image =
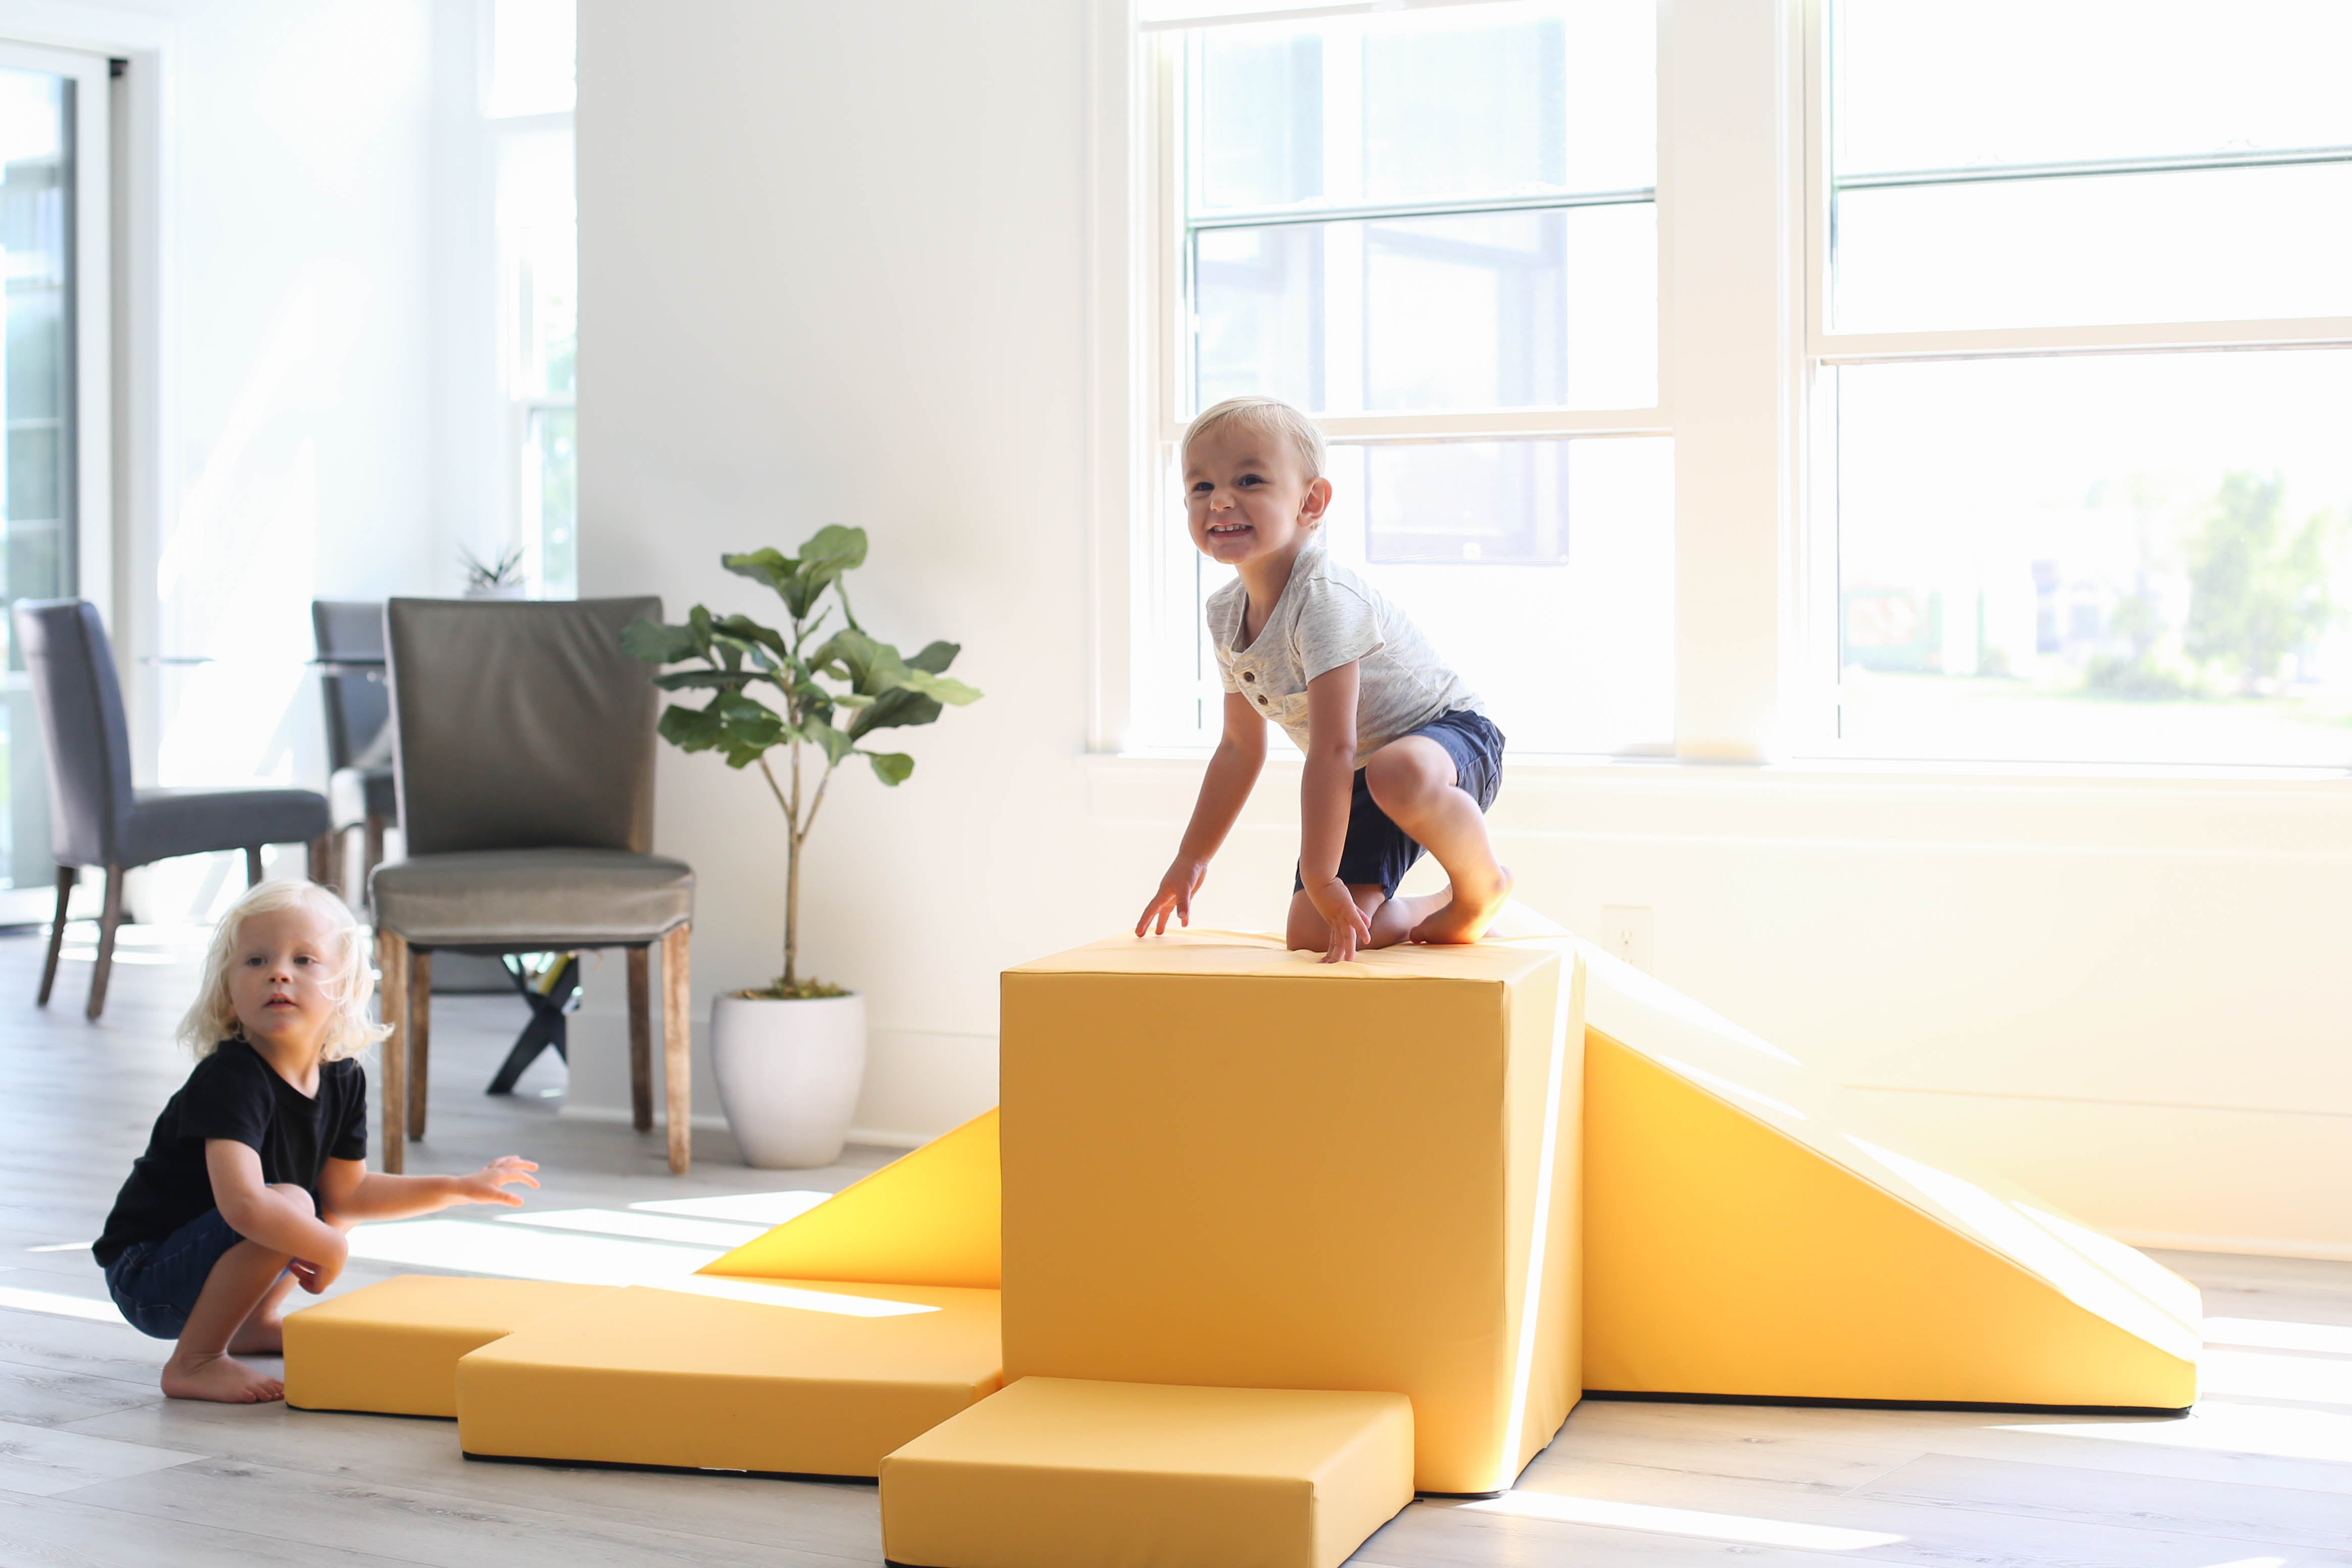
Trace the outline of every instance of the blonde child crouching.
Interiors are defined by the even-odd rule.
[[[337,1279],[348,1257],[345,1231],[358,1220],[403,1218],[467,1203],[520,1205],[505,1184],[536,1185],[533,1163],[506,1155],[468,1176],[391,1176],[366,1172],[366,1090],[359,1053],[387,1031],[367,1018],[373,981],[358,926],[338,897],[315,884],[269,881],[251,889],[222,917],[207,951],[197,996],[178,1033],[199,1059],[156,1121],[146,1152],[134,1163],[93,1253],[126,1320],[150,1336],[177,1340],[161,1374],[162,1391],[173,1397],[248,1404],[282,1398],[283,1382],[234,1358],[282,1353],[281,1302],[294,1284],[316,1295]]]

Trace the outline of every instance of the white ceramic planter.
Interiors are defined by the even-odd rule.
[[[714,1000],[710,1047],[716,1083],[727,1121],[748,1163],[758,1168],[802,1168],[832,1164],[840,1154],[861,1088],[867,1041],[864,996],[856,994],[809,1000],[751,999],[724,994]]]

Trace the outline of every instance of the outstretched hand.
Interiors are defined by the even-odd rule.
[[[1206,863],[1181,860],[1172,863],[1134,931],[1139,939],[1148,934],[1165,934],[1171,913],[1184,927],[1189,927],[1190,901],[1205,879]]]
[[[1370,921],[1346,885],[1336,878],[1319,887],[1310,887],[1306,889],[1310,901],[1329,927],[1329,940],[1322,962],[1328,963],[1350,962],[1360,949],[1370,946]]]
[[[502,1190],[509,1184],[520,1184],[536,1189],[540,1184],[532,1174],[539,1167],[535,1163],[517,1155],[509,1155],[494,1160],[475,1173],[454,1178],[456,1201],[520,1206],[523,1196]]]

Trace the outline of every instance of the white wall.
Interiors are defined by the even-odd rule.
[[[983,702],[907,737],[919,770],[897,794],[845,777],[811,846],[804,951],[814,970],[868,992],[877,1032],[861,1124],[911,1140],[992,1102],[996,972],[1008,963],[1119,930],[1150,892],[1188,807],[1198,765],[1085,756],[1092,618],[1085,373],[1088,297],[1084,0],[889,0],[857,7],[711,0],[685,28],[658,6],[583,0],[581,38],[583,593],[661,592],[675,615],[697,600],[761,614],[761,590],[718,569],[720,551],[795,543],[824,521],[857,522],[874,536],[857,605],[884,637],[958,638]],[[1876,1086],[1893,1110],[1980,1142],[2008,1173],[2095,1223],[2146,1239],[2352,1255],[2352,1065],[2335,960],[2352,911],[2352,812],[2342,783],[1958,777],[1687,766],[1515,769],[1494,818],[1527,901],[1595,937],[1604,904],[1653,909],[1658,973],[1849,1083]],[[781,919],[782,829],[760,784],[711,759],[664,753],[659,843],[698,865],[697,1001],[772,973]],[[1263,927],[1279,918],[1295,849],[1295,773],[1274,769],[1205,891],[1202,923]],[[609,985],[575,1037],[574,1104],[614,1114],[625,1098]]]
[[[114,90],[140,96],[123,153],[133,171],[117,247],[132,272],[117,335],[130,344],[121,602],[129,613],[113,629],[124,664],[142,784],[322,783],[326,762],[309,607],[311,598],[454,591],[457,513],[436,482],[436,384],[460,372],[431,330],[452,288],[435,268],[465,188],[434,162],[459,163],[464,150],[436,135],[436,89],[471,90],[467,64],[476,0],[152,0],[131,6],[4,0],[0,34],[128,57],[131,73]],[[242,883],[236,856],[173,861],[133,877],[132,909],[144,920],[199,917]],[[211,658],[207,667],[157,668],[155,655]],[[299,875],[299,847],[276,852]]]

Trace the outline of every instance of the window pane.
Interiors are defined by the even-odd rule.
[[[2352,312],[2352,161],[2307,164],[2042,179],[1841,191],[1836,197],[1834,314],[1841,331],[1883,331],[2302,316]]]
[[[2317,350],[1890,364],[1836,369],[1837,524],[1842,648],[1841,732],[1847,751],[1894,757],[2352,765],[2352,352]]]
[[[2352,8],[2336,0],[2234,0],[2226,7],[2186,0],[1834,0],[1834,160],[1839,174],[2352,145],[2352,93],[2346,90],[2344,63],[2352,58]]]
[[[572,597],[577,592],[576,411],[569,407],[535,409],[532,414],[526,453],[524,513],[527,523],[536,523],[539,562],[537,574],[540,595],[551,598]]]
[[[486,111],[496,118],[571,110],[575,104],[576,0],[495,0],[490,83]]]
[[[1672,441],[1660,437],[1339,447],[1332,448],[1333,504],[1327,520],[1331,547],[1406,611],[1478,692],[1516,752],[1621,752],[1668,745],[1673,729]]]
[[[1649,0],[1586,0],[1570,5],[1493,5],[1318,22],[1211,28],[1196,37],[1199,210],[1251,209],[1307,202],[1409,202],[1648,188],[1654,183],[1654,15]]]
[[[1197,239],[1199,405],[1250,392],[1275,395],[1319,413],[1348,413],[1528,406],[1645,407],[1656,401],[1655,206],[1648,202],[1561,210],[1203,230]]]

